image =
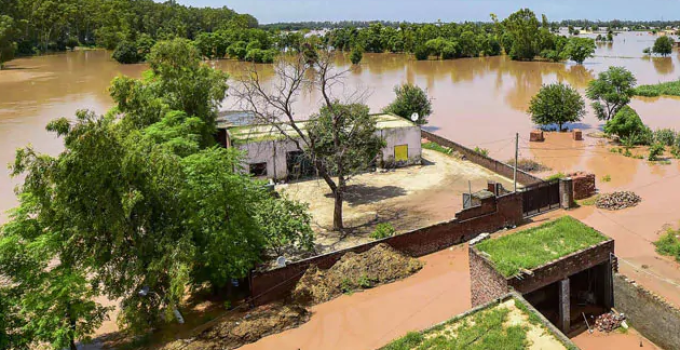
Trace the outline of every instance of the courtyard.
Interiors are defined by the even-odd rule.
[[[334,200],[328,187],[322,179],[318,178],[277,186],[277,190],[289,198],[308,203],[313,217],[313,227],[316,233],[315,241],[317,253],[324,253],[342,249],[371,241],[370,234],[378,223],[390,223],[395,229],[397,234],[453,219],[456,212],[463,210],[463,194],[486,189],[489,181],[500,183],[507,189],[511,190],[514,186],[512,180],[494,173],[476,164],[451,155],[423,148],[422,152],[423,164],[362,174],[354,177],[349,181],[343,208],[343,217],[346,230],[341,232],[331,230],[333,216]]]

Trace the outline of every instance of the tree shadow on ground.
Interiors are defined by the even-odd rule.
[[[351,185],[346,187],[346,191],[344,197],[345,200],[350,206],[354,206],[379,202],[387,199],[394,198],[406,195],[407,191],[401,187],[393,186],[385,186],[379,187],[369,186],[361,184]],[[332,193],[327,193],[325,197],[333,197]]]

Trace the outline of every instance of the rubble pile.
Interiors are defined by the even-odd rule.
[[[596,329],[600,332],[607,333],[612,331],[621,326],[625,323],[625,315],[622,313],[609,312],[601,315],[596,319],[595,324]]]
[[[635,206],[641,201],[641,197],[633,192],[629,191],[619,191],[611,193],[600,195],[596,202],[596,206],[600,209],[613,210],[619,210]]]

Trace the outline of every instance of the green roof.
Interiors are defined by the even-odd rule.
[[[522,269],[530,270],[565,256],[608,240],[609,239],[594,229],[569,216],[565,216],[539,226],[507,235],[502,237],[481,242],[475,246],[477,250],[484,253],[498,271],[507,278],[515,275]]]
[[[284,133],[292,137],[297,137],[298,134],[290,123],[278,123],[274,124],[257,124],[233,126],[226,127],[231,140],[235,144],[240,144],[285,139]],[[416,126],[416,124],[408,120],[392,114],[377,114],[372,115],[376,120],[377,128],[381,130],[410,127]],[[308,121],[299,121],[294,124],[304,133],[305,132]]]
[[[510,349],[528,349],[537,344],[543,348],[558,350],[577,349],[572,343],[559,336],[546,326],[545,321],[520,300],[514,297],[498,302],[494,302],[470,311],[421,332],[411,332],[381,348],[381,350],[426,350],[467,349],[476,350],[505,348]]]

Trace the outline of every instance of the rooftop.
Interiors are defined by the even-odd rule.
[[[456,317],[422,332],[412,332],[382,348],[382,350],[408,350],[412,349],[425,350],[462,349],[497,349],[501,343],[503,348],[510,349],[530,349],[563,350],[576,348],[568,340],[564,340],[546,326],[547,322],[523,301],[515,297],[508,297],[504,301],[491,303]]]
[[[232,119],[240,121],[250,118],[247,112],[239,112],[230,115],[225,113],[223,118],[218,118],[218,127],[226,128],[231,139],[236,144],[250,142],[260,142],[264,141],[284,139],[283,133],[294,138],[297,134],[293,127],[290,123],[264,124],[256,124],[230,123]],[[389,129],[403,128],[417,126],[410,121],[395,115],[389,114],[376,114],[372,117],[376,118],[377,128],[382,130]],[[294,124],[304,133],[306,130],[306,125],[309,121],[301,121]]]
[[[530,270],[552,261],[608,240],[609,239],[596,230],[569,216],[565,216],[536,227],[479,243],[474,247],[486,256],[500,273],[507,278],[516,275],[522,269]]]

